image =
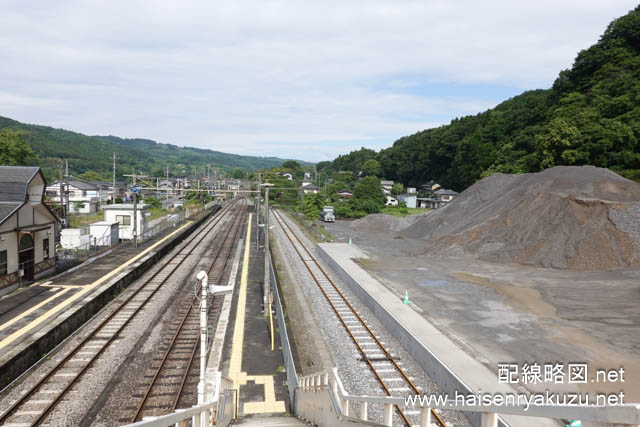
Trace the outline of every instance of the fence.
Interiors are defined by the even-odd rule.
[[[612,406],[551,405],[547,404],[530,406],[525,404],[507,405],[465,405],[463,401],[459,406],[453,399],[428,399],[418,400],[408,404],[408,397],[370,396],[351,395],[346,392],[338,375],[337,368],[316,374],[301,377],[296,414],[317,425],[347,426],[362,425],[380,425],[368,422],[368,411],[372,405],[382,405],[384,409],[383,426],[392,426],[394,406],[402,407],[419,411],[421,420],[420,425],[431,425],[431,409],[445,409],[481,413],[481,427],[498,427],[501,415],[528,417],[522,425],[537,425],[534,418],[549,418],[559,420],[578,420],[620,426],[640,426],[640,404],[628,404]],[[356,413],[350,409],[354,403],[360,404],[360,410]]]
[[[110,242],[110,244],[105,243],[110,237],[105,235],[91,238],[86,242],[73,247],[64,248],[57,253],[58,259],[56,267],[58,272],[64,271],[81,263],[92,257],[96,256],[117,247],[125,247],[136,243],[132,240]],[[161,221],[144,231],[138,238],[138,244],[143,243],[158,235],[168,229],[177,227],[183,224],[188,220],[199,220],[211,210],[217,203],[210,203],[203,207],[189,208],[183,211],[171,214]],[[89,227],[82,227],[86,229]]]
[[[278,288],[278,283],[273,264],[272,257],[269,257],[270,261],[270,275],[274,302],[276,307],[276,314],[279,327],[281,344],[283,355],[285,370],[287,377],[287,382],[291,404],[291,408],[296,408],[297,402],[297,397],[296,392],[299,384],[295,364],[292,353],[287,331],[285,318]]]

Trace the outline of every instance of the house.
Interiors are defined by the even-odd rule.
[[[302,190],[304,194],[308,194],[310,193],[317,194],[319,190],[320,189],[316,186],[312,184],[310,184],[302,187]]]
[[[301,187],[305,187],[313,184],[312,180],[308,179],[304,179],[302,180],[301,181]]]
[[[407,193],[410,194],[416,194],[416,188],[414,187],[408,187],[406,190]]]
[[[444,206],[454,199],[459,193],[452,190],[440,189],[433,193],[433,197],[421,197],[417,199],[418,203],[418,207],[423,208],[434,209],[438,209]]]
[[[288,179],[288,180],[292,180],[293,179],[293,175],[291,173],[287,172],[281,172],[276,175],[278,175],[282,177],[284,177]]]
[[[304,172],[304,179],[307,180],[311,180],[311,173],[309,172]]]
[[[99,185],[94,184],[90,182],[84,181],[70,175],[67,181],[63,181],[63,191],[65,186],[68,194],[68,213],[83,213],[87,214],[96,212],[98,204],[107,202],[110,198],[110,193],[108,187],[103,188]],[[46,187],[46,195],[55,202],[60,203],[60,183],[56,181],[52,184]],[[63,203],[67,203],[66,198]]]
[[[395,198],[389,195],[386,196],[386,201],[385,205],[388,206],[398,206],[398,200]]]
[[[441,188],[440,184],[439,184],[433,180],[431,180],[419,187],[419,192],[422,193],[431,193]]]
[[[100,194],[101,203],[111,199],[112,195],[116,198],[120,198],[124,197],[126,190],[126,183],[117,181],[115,183],[115,195],[113,195],[113,189],[114,187],[113,182],[107,181],[88,181],[92,184],[98,186]]]
[[[40,277],[55,271],[56,265],[55,233],[60,220],[43,201],[47,184],[40,167],[26,167],[0,166],[0,293],[5,293],[14,289],[21,283],[29,283]]]
[[[436,209],[436,200],[435,198],[427,197],[417,197],[417,206],[418,208],[427,209]]]
[[[407,208],[416,208],[417,206],[417,196],[414,194],[408,194],[406,193],[399,196],[398,199],[400,203],[404,203]]]
[[[435,192],[436,197],[439,202],[442,206],[448,203],[460,194],[458,192],[451,190],[444,189],[440,189]]]
[[[169,180],[164,179],[166,180],[158,180],[157,185],[157,189],[158,189],[156,197],[160,199],[165,198],[167,197],[172,198],[174,193],[174,187],[173,183]]]
[[[352,192],[349,191],[345,189],[341,190],[336,193],[339,198],[344,199],[351,199],[353,195]]]
[[[379,182],[385,195],[390,195],[392,190],[393,184],[394,186],[394,181],[390,180],[383,180]]]
[[[133,229],[134,204],[113,204],[104,206],[103,208],[105,215],[105,221],[110,223],[117,222],[119,223],[119,239],[126,240],[130,240],[134,238]],[[137,218],[137,236],[141,236],[145,231],[147,227],[147,216],[145,215],[150,205],[138,203],[136,216]]]

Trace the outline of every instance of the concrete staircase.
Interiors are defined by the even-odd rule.
[[[240,425],[248,427],[258,426],[263,427],[283,427],[310,426],[306,423],[293,416],[251,416],[249,417],[243,417],[236,419],[233,423],[233,425]]]

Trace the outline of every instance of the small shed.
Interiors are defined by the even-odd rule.
[[[417,198],[416,194],[404,194],[399,196],[399,200],[401,203],[405,203],[406,207],[409,208],[416,208],[417,202]]]
[[[69,228],[61,230],[60,237],[60,243],[63,248],[68,249],[89,249],[90,243],[90,237],[85,228]]]
[[[105,215],[105,222],[119,222],[119,238],[125,240],[132,240],[134,236],[133,232],[134,216],[134,204],[111,204],[103,207]],[[137,210],[136,214],[137,218],[137,235],[140,236],[145,232],[147,224],[147,218],[145,214],[150,205],[138,203],[137,206]]]
[[[119,223],[114,221],[101,221],[99,222],[91,223],[89,226],[91,240],[91,244],[95,246],[111,246],[119,242]]]

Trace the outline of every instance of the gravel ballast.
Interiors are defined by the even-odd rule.
[[[272,231],[274,245],[283,256],[290,260],[293,271],[298,279],[297,283],[304,295],[319,328],[320,334],[343,383],[348,393],[356,395],[385,396],[384,392],[365,362],[361,361],[361,355],[309,273],[305,266],[300,262],[297,254],[283,233],[281,227],[277,226]],[[372,312],[351,293],[347,286],[342,283],[321,260],[318,260],[321,266],[330,276],[374,332],[399,362],[401,366],[418,387],[425,393],[440,392],[440,388],[426,375],[422,369],[402,347],[385,329]],[[442,411],[443,416],[448,425],[457,426],[469,425],[468,420],[460,412]],[[380,405],[369,405],[369,420],[379,423],[383,422],[384,408]],[[313,248],[314,244],[302,233],[295,222],[287,217],[289,226],[297,230],[298,235],[308,248]],[[401,423],[400,417],[394,412],[394,425]],[[359,406],[353,405],[354,414],[359,412]],[[409,391],[396,394],[397,395],[409,395]],[[272,223],[277,224],[276,218],[272,216]],[[390,363],[387,369],[391,369]]]

